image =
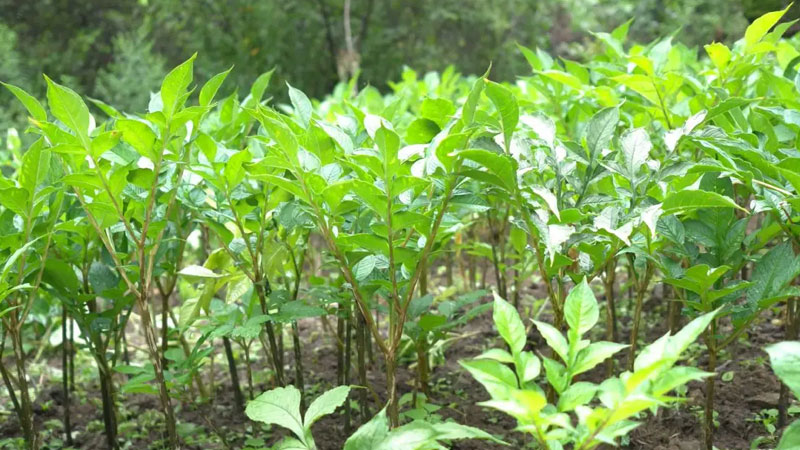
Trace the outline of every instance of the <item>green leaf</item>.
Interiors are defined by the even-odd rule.
[[[474,83],[462,107],[462,122],[466,125],[470,125],[473,123],[476,109],[478,104],[486,82],[485,77],[478,78]]]
[[[664,357],[676,360],[689,346],[692,343],[705,331],[709,324],[718,314],[720,310],[717,310],[704,314],[696,318],[686,325],[677,333],[669,338],[669,342],[664,353]],[[636,371],[638,370],[639,358],[637,357],[635,364]]]
[[[520,354],[526,343],[526,338],[525,327],[516,310],[511,304],[500,297],[494,291],[493,318],[496,327],[499,333],[510,347],[512,355]]]
[[[494,348],[486,351],[476,357],[475,359],[491,359],[499,362],[506,363],[514,363],[514,359],[512,355],[505,350],[496,348]]]
[[[721,71],[725,69],[731,59],[731,51],[724,43],[715,42],[704,47],[714,65]]]
[[[274,68],[260,75],[252,85],[250,91],[250,96],[245,103],[245,106],[252,108],[261,101],[268,85],[275,70]]]
[[[366,279],[372,272],[375,268],[377,261],[377,257],[373,255],[368,255],[360,260],[353,268],[353,272],[356,280],[360,281]]]
[[[557,407],[560,412],[566,412],[573,411],[577,406],[586,405],[593,399],[599,387],[589,382],[577,382],[568,387],[561,395],[559,398]]]
[[[662,205],[663,214],[674,214],[690,212],[698,209],[713,208],[734,208],[747,211],[736,204],[734,200],[729,197],[713,192],[701,190],[687,189],[669,195],[664,201]]]
[[[590,158],[596,160],[602,150],[608,147],[614,134],[619,118],[619,108],[615,106],[603,109],[596,113],[591,119],[586,128],[585,136]]]
[[[626,131],[620,138],[621,152],[627,173],[628,179],[634,179],[636,175],[647,162],[652,145],[649,137],[646,131],[642,128],[635,129]]]
[[[206,106],[210,104],[224,81],[233,68],[232,67],[225,71],[215,75],[204,84],[200,91],[198,102],[200,106]]]
[[[184,268],[178,272],[178,276],[179,275],[192,278],[203,279],[210,279],[219,278],[223,276],[214,272],[205,267],[197,265],[191,265]]]
[[[489,98],[499,113],[502,130],[504,138],[504,146],[507,154],[510,153],[511,138],[519,120],[519,109],[516,98],[510,90],[499,84],[485,79],[486,94]]]
[[[380,445],[389,435],[389,426],[388,419],[386,415],[386,409],[384,408],[374,416],[371,420],[360,427],[347,440],[344,445],[343,450],[364,450],[377,449]]]
[[[156,135],[148,125],[142,121],[129,119],[121,119],[116,121],[115,126],[122,134],[122,139],[136,150],[136,152],[154,162],[157,160],[157,155],[153,152],[153,147],[156,140]]]
[[[465,368],[478,382],[482,384],[487,391],[493,398],[498,397],[504,397],[509,388],[516,388],[518,385],[517,377],[509,367],[495,360],[483,359],[477,359],[469,361],[460,361],[461,366]]]
[[[72,90],[64,86],[59,85],[46,76],[45,77],[47,84],[47,98],[50,109],[54,117],[63,123],[77,135],[85,149],[90,149],[89,132],[90,120],[90,115],[86,105],[78,94]]]
[[[306,95],[301,91],[293,87],[287,82],[290,100],[294,109],[294,112],[298,117],[303,128],[308,129],[313,111],[312,104]]]
[[[350,391],[350,386],[339,386],[327,391],[315,399],[309,406],[305,414],[304,423],[304,427],[308,429],[320,418],[325,415],[331,414],[340,406],[345,402]]]
[[[248,403],[245,411],[247,416],[252,420],[262,422],[268,424],[275,424],[288,429],[294,433],[301,441],[305,443],[305,430],[299,409],[301,397],[300,391],[295,386],[288,386],[271,390],[263,393]]]
[[[535,379],[540,374],[541,368],[541,362],[532,352],[524,351],[517,354],[514,362],[517,369],[517,373],[521,383],[526,383]]]
[[[771,248],[755,265],[750,279],[752,284],[748,289],[746,295],[746,302],[751,308],[755,309],[760,301],[781,296],[783,291],[800,273],[800,258],[795,255],[789,241]]]
[[[544,322],[534,321],[534,323],[538,330],[549,346],[563,361],[567,361],[568,359],[569,346],[565,338],[556,328],[549,324]]]
[[[185,94],[193,79],[193,62],[198,54],[195,53],[187,60],[175,68],[167,74],[162,83],[160,92],[162,104],[162,113],[169,119],[176,113],[183,103]]]
[[[431,424],[435,432],[436,438],[438,440],[446,440],[446,441],[462,439],[483,439],[490,440],[497,443],[507,445],[506,443],[495,438],[484,431],[477,428],[459,424],[454,422],[449,421],[447,422],[435,423]]]
[[[797,450],[800,446],[800,420],[796,420],[790,425],[786,428],[776,450]]]
[[[576,331],[578,338],[594,327],[599,318],[599,308],[593,293],[585,278],[569,292],[564,305],[564,317],[571,331]]]
[[[592,369],[605,360],[628,346],[611,342],[596,342],[591,344],[587,347],[579,351],[574,364],[570,369],[571,375],[577,375],[583,373]]]
[[[767,13],[756,19],[747,27],[744,37],[746,51],[752,50],[753,48],[783,16],[791,6],[790,4],[786,9]]]
[[[428,143],[441,131],[438,125],[433,120],[422,118],[417,118],[409,125],[406,131],[405,140],[408,144],[424,144]]]
[[[88,277],[90,285],[95,293],[101,295],[108,290],[112,290],[118,287],[119,281],[119,275],[109,266],[99,261],[93,261],[89,270]]]
[[[1,205],[17,214],[21,217],[27,217],[28,215],[29,202],[30,196],[27,190],[15,187],[8,187],[10,188],[0,189],[0,205]]]
[[[441,98],[431,98],[429,97],[424,99],[420,107],[420,116],[430,120],[439,125],[444,125],[448,122],[455,112],[456,108],[449,99]]]
[[[38,100],[19,87],[6,83],[0,83],[4,86],[23,104],[32,117],[38,121],[43,122],[47,122],[47,116],[46,111]]]
[[[788,388],[800,399],[800,342],[796,341],[788,341],[771,345],[766,348],[767,353],[769,354],[772,368],[775,373]]]

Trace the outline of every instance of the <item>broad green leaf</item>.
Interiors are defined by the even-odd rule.
[[[560,412],[568,412],[574,410],[577,406],[589,404],[594,397],[599,387],[589,382],[578,382],[573,384],[564,391],[559,398],[557,407]]]
[[[510,152],[511,138],[519,120],[519,108],[514,94],[507,88],[497,83],[485,79],[486,86],[485,87],[487,95],[498,111],[504,138],[504,146],[507,154]]]
[[[577,336],[581,336],[594,327],[599,318],[599,308],[593,293],[585,278],[571,290],[566,299],[564,306],[564,317],[571,331],[577,332]]]
[[[796,341],[787,341],[771,345],[766,348],[767,353],[769,354],[772,368],[775,373],[788,388],[800,399],[800,342]]]
[[[360,260],[353,268],[353,272],[356,280],[360,281],[366,279],[372,272],[375,268],[377,261],[376,256],[372,255],[368,255]]]
[[[199,93],[198,102],[200,106],[206,106],[210,104],[224,81],[233,68],[232,67],[225,71],[215,75],[204,84]]]
[[[0,189],[0,205],[1,205],[22,217],[28,217],[29,199],[30,197],[28,191],[25,189],[14,187],[8,187],[10,188]]]
[[[677,333],[669,338],[669,343],[666,347],[664,357],[676,360],[689,346],[692,343],[705,331],[709,324],[718,314],[720,309],[704,314],[696,318],[686,325]],[[639,370],[638,357],[635,363],[636,370]]]
[[[526,383],[535,379],[540,374],[541,368],[541,363],[538,357],[531,352],[525,351],[517,353],[515,364],[517,368],[517,373],[522,384]]]
[[[747,27],[744,37],[746,51],[752,50],[753,48],[785,14],[791,6],[791,5],[782,10],[767,13],[756,19]]]
[[[714,65],[721,71],[725,69],[731,59],[731,51],[724,43],[715,42],[704,47]]]
[[[487,391],[493,397],[504,397],[509,388],[516,388],[518,385],[517,377],[511,369],[505,365],[497,361],[486,359],[479,359],[468,361],[460,361],[460,363],[476,380],[482,384]]]
[[[556,328],[549,324],[544,322],[534,321],[534,323],[538,330],[549,346],[563,361],[567,361],[568,359],[569,346],[565,338]]]
[[[484,431],[474,427],[459,424],[455,422],[448,421],[448,422],[433,423],[431,424],[436,434],[436,439],[440,441],[443,440],[447,441],[465,439],[481,439],[490,440],[500,444],[508,445],[506,443],[495,438]]]
[[[786,428],[776,449],[777,450],[797,450],[800,446],[800,420],[796,420]]]
[[[112,290],[118,287],[119,281],[119,277],[113,268],[99,261],[93,261],[89,269],[88,280],[90,285],[95,293],[101,295],[108,290]]]
[[[344,445],[343,450],[365,450],[378,448],[382,442],[386,439],[389,433],[389,426],[388,419],[386,415],[386,409],[384,408],[374,416],[371,420],[360,427],[348,438]]]
[[[475,111],[476,109],[485,85],[485,76],[477,79],[474,83],[462,107],[462,120],[465,125],[471,125],[474,119]]]
[[[156,139],[156,135],[148,125],[142,121],[129,119],[122,119],[116,121],[115,127],[122,133],[122,139],[131,146],[141,155],[155,162],[158,157],[153,148]]]
[[[248,403],[245,411],[247,416],[252,420],[262,422],[268,424],[276,424],[288,429],[294,433],[301,441],[305,442],[305,430],[299,409],[301,396],[300,391],[293,386],[287,386],[274,389],[263,393]]]
[[[301,91],[293,87],[287,83],[290,99],[295,113],[298,117],[303,128],[308,129],[311,119],[313,109],[310,101],[306,95]]]
[[[307,429],[320,418],[325,415],[331,414],[340,406],[345,402],[350,391],[350,386],[339,386],[327,391],[315,399],[309,406],[304,417],[304,427]]]
[[[620,138],[620,142],[623,159],[627,172],[627,176],[632,180],[648,160],[650,151],[652,147],[649,136],[645,130],[640,127],[635,129],[626,131]]]
[[[44,108],[38,100],[19,87],[6,83],[0,83],[4,86],[23,104],[32,117],[38,121],[43,122],[47,121],[47,114]]]
[[[0,285],[7,283],[9,274],[14,266],[17,260],[35,244],[41,237],[39,237],[29,241],[14,251],[6,260],[3,266],[2,272],[0,272]]]
[[[72,90],[64,86],[59,85],[46,76],[45,77],[47,84],[47,92],[48,104],[54,117],[63,123],[77,135],[85,149],[90,149],[89,130],[91,119],[87,106],[78,94]]]
[[[575,363],[570,369],[572,375],[577,375],[583,373],[592,369],[599,364],[618,352],[627,347],[627,345],[619,344],[611,342],[594,342],[579,352],[576,358]]]
[[[268,85],[275,70],[274,68],[262,74],[252,83],[250,91],[250,95],[247,102],[245,102],[245,106],[250,107],[255,107],[262,99]]]
[[[585,135],[590,158],[596,159],[602,150],[608,147],[614,134],[619,118],[619,108],[615,106],[603,109],[596,113],[591,119],[586,128]]]
[[[509,303],[494,292],[493,320],[499,333],[509,346],[513,355],[515,355],[522,351],[526,343],[526,337],[525,328],[515,308]]]
[[[781,291],[793,281],[800,273],[800,259],[795,255],[790,243],[786,242],[772,248],[756,263],[751,276],[752,285],[747,289],[746,300],[748,304],[755,305],[763,299],[781,295]]]
[[[162,104],[162,111],[169,120],[177,111],[185,100],[184,96],[193,79],[193,62],[197,55],[196,52],[187,60],[175,68],[167,74],[162,83],[160,93]]]
[[[437,433],[431,425],[423,421],[414,421],[410,423],[402,426],[391,431],[387,437],[374,450],[394,450],[398,449],[421,450],[435,443]]]
[[[690,212],[698,209],[715,208],[735,208],[745,211],[734,200],[729,197],[713,192],[701,190],[690,189],[686,189],[669,195],[665,200],[662,205],[663,214],[676,214]]]
[[[580,79],[573,75],[569,73],[558,70],[547,70],[539,72],[540,75],[556,81],[577,91],[581,91],[583,88],[583,84]]]
[[[27,190],[32,195],[36,192],[36,188],[44,181],[50,169],[50,151],[44,148],[40,145],[34,145],[24,154],[21,167],[18,176],[18,180],[21,187]]]
[[[184,268],[178,272],[178,275],[194,278],[205,279],[210,279],[219,278],[223,275],[218,274],[211,270],[205,267],[197,265],[191,265]]]

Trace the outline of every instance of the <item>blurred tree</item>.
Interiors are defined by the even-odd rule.
[[[14,81],[43,97],[42,71],[78,90],[137,110],[147,99],[138,98],[139,85],[155,90],[165,68],[178,64],[194,52],[201,54],[195,65],[198,84],[234,64],[235,68],[222,90],[249,85],[259,74],[276,67],[274,92],[283,101],[285,80],[316,98],[325,95],[341,79],[358,71],[361,84],[383,88],[389,80],[395,79],[406,64],[420,72],[443,69],[452,64],[461,73],[482,73],[491,61],[494,79],[513,80],[515,76],[529,74],[529,67],[514,46],[542,47],[553,54],[579,60],[598,49],[589,31],[607,31],[635,16],[630,33],[631,40],[645,42],[676,32],[674,39],[698,48],[712,40],[725,41],[742,34],[749,20],[767,11],[787,6],[788,0],[506,0],[497,3],[483,0],[259,0],[199,0],[188,2],[177,0],[97,0],[81,2],[66,0],[0,0],[0,80]],[[15,107],[0,109],[0,129],[6,128],[15,116],[20,123]],[[4,92],[0,98],[8,106],[10,97]]]
[[[20,86],[24,86],[28,85],[23,70],[22,58],[17,50],[17,38],[16,33],[3,23],[0,23],[0,62],[0,81],[11,83]],[[24,110],[18,102],[13,100],[13,96],[3,88],[0,94],[0,101],[3,106],[0,110],[0,125],[13,124],[22,124],[24,119]],[[5,135],[6,126],[1,129],[0,135]]]
[[[125,111],[142,111],[147,107],[149,100],[148,92],[153,92],[159,89],[163,75],[166,71],[166,61],[164,57],[152,51],[153,43],[148,37],[148,29],[145,25],[132,32],[119,34],[114,37],[113,42],[112,61],[100,70],[97,76],[94,92],[96,97]]]

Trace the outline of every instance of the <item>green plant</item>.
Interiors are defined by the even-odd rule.
[[[700,316],[674,335],[668,334],[642,350],[634,364],[634,370],[605,380],[599,384],[576,380],[577,376],[590,370],[626,346],[608,342],[591,342],[581,337],[595,326],[599,318],[599,308],[589,285],[585,280],[571,290],[564,303],[564,313],[568,329],[566,337],[550,324],[539,322],[534,323],[553,353],[560,361],[525,350],[527,339],[524,326],[516,310],[506,301],[495,295],[493,316],[496,328],[510,350],[492,349],[472,360],[460,362],[485,388],[492,399],[481,404],[503,411],[517,419],[520,430],[530,434],[541,448],[559,449],[571,444],[575,449],[591,449],[605,443],[614,443],[638,425],[634,419],[645,410],[668,404],[678,400],[668,395],[670,391],[690,381],[705,378],[712,374],[690,367],[675,366],[681,354],[706,328],[718,311]],[[549,404],[545,391],[537,382],[542,366],[548,383],[557,394],[557,401]]]
[[[788,341],[772,345],[766,348],[766,350],[770,357],[771,366],[773,370],[783,383],[787,385],[797,398],[800,398],[800,342]],[[778,445],[777,449],[782,450],[787,450],[800,446],[800,421],[795,421],[785,429]]]
[[[311,432],[311,426],[323,416],[331,414],[345,402],[350,391],[350,386],[340,386],[325,392],[309,404],[308,408],[302,416],[300,410],[301,394],[299,390],[293,386],[288,386],[263,393],[247,404],[246,413],[250,419],[268,424],[274,424],[279,425],[290,430],[296,438],[286,438],[279,444],[277,448],[287,449],[292,448],[313,450],[317,448]]]

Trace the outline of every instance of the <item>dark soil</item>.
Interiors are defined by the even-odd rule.
[[[715,445],[720,449],[748,449],[752,441],[766,433],[762,425],[750,419],[764,409],[776,407],[779,383],[768,367],[764,346],[782,339],[782,327],[768,312],[747,339],[733,345],[724,356],[718,374],[734,371],[734,379],[725,382],[717,378],[717,406],[719,425],[715,435]],[[482,387],[459,366],[458,360],[472,357],[497,344],[497,338],[489,313],[476,319],[458,332],[464,335],[449,346],[445,363],[434,368],[432,375],[432,402],[443,407],[436,412],[443,417],[483,429],[506,440],[513,447],[505,447],[481,441],[460,441],[453,444],[454,449],[480,449],[521,448],[528,438],[513,431],[516,425],[514,420],[498,411],[475,405],[488,398]],[[187,399],[178,403],[178,418],[188,436],[196,437],[202,434],[224,436],[230,448],[243,448],[246,436],[263,438],[269,446],[286,434],[275,427],[267,431],[235,410],[227,370],[218,356],[215,376],[218,384],[213,402],[198,403]],[[632,433],[624,448],[640,450],[680,449],[684,450],[701,449],[703,439],[699,413],[702,404],[704,384],[695,383],[689,386],[685,403],[677,407],[659,410],[657,415],[644,417],[642,425]],[[335,342],[318,320],[305,320],[300,323],[306,372],[306,386],[312,397],[335,385],[337,360]],[[121,437],[132,441],[131,448],[159,448],[163,433],[158,416],[149,422],[141,419],[145,411],[157,411],[158,405],[156,396],[137,394],[124,396],[125,405],[121,409],[121,422],[128,421],[126,432],[120,432]],[[105,449],[98,385],[87,384],[76,387],[87,395],[83,402],[78,403],[73,395],[72,417],[73,428],[76,432],[75,449]],[[63,399],[60,384],[52,381],[44,386],[38,386],[36,421],[39,431],[47,429],[45,422],[62,417]],[[343,413],[322,418],[314,427],[315,440],[321,450],[341,449],[346,436]],[[664,303],[656,297],[646,306],[645,338],[648,343],[663,334]],[[368,374],[368,380],[380,398],[385,398],[384,373],[378,352]],[[0,440],[21,435],[15,415],[11,411],[0,414]],[[414,391],[414,372],[405,363],[398,372],[400,395]],[[51,427],[45,436],[50,448],[62,448],[52,444],[62,437],[57,428]],[[586,380],[597,381],[603,379],[603,366],[585,376]],[[293,353],[286,349],[287,376],[293,377]],[[225,445],[191,444],[183,446],[188,449],[225,448]],[[544,348],[539,336],[532,332],[529,346],[535,349]],[[353,409],[352,430],[365,420]],[[246,374],[242,363],[239,376],[246,397]],[[382,408],[368,395],[370,414]],[[622,319],[621,339],[627,339],[627,323]],[[693,362],[703,367],[706,361],[703,356],[697,356]],[[622,351],[616,365],[624,368],[625,357]],[[255,386],[256,395],[272,386]],[[597,327],[595,339],[601,339],[602,327]],[[60,360],[54,356],[51,365],[60,366]],[[265,370],[260,360],[253,370]],[[357,375],[353,372],[350,384],[357,384]],[[620,307],[625,309],[625,300],[621,299]],[[701,346],[696,355],[703,355]],[[359,390],[353,389],[351,399]],[[91,430],[86,429],[93,422]]]

